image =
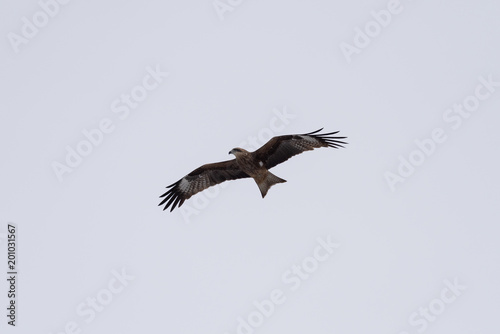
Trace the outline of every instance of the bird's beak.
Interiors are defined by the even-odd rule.
[[[228,154],[231,154],[231,152],[230,150]]]

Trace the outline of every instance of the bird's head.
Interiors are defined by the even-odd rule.
[[[234,148],[227,154],[233,154],[237,157],[246,153],[248,153],[247,151],[241,148]]]

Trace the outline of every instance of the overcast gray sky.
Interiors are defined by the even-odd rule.
[[[500,307],[499,185],[500,35],[500,3],[486,0],[433,1],[292,1],[222,0],[190,1],[22,1],[0,3],[2,110],[0,114],[0,256],[7,279],[8,223],[16,228],[16,297],[7,297],[11,287],[5,278],[0,285],[1,333],[251,333],[497,333]],[[309,132],[321,128],[348,136],[346,149],[320,149],[302,154],[272,169],[273,173],[289,182],[274,186],[263,200],[253,179],[237,180],[202,192],[171,213],[157,206],[165,188],[202,164],[230,159],[227,152],[237,145],[252,150],[276,135]],[[11,300],[15,302],[15,327],[8,325]]]

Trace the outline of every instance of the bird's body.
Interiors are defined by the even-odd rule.
[[[235,148],[228,153],[234,154],[236,162],[239,168],[248,175],[254,179],[258,186],[261,192],[262,198],[264,198],[268,191],[271,186],[277,183],[282,183],[287,181],[278,177],[273,174],[264,166],[264,162],[259,160],[254,156],[253,152],[249,152],[241,148]]]
[[[321,129],[310,133],[299,135],[287,135],[274,137],[259,149],[253,152],[249,152],[241,148],[234,148],[228,154],[235,154],[235,159],[201,166],[175,183],[168,186],[169,190],[160,197],[165,197],[159,205],[166,204],[164,210],[171,206],[171,212],[176,206],[180,207],[191,196],[207,188],[225,181],[251,177],[257,183],[263,199],[265,197],[270,187],[278,183],[287,182],[271,173],[269,169],[297,154],[320,147],[329,147],[338,148],[347,143],[338,140],[347,137],[331,137],[335,132],[323,134],[317,134]]]

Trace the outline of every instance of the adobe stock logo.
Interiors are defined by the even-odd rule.
[[[414,140],[415,147],[407,156],[399,155],[398,158],[399,162],[395,172],[387,171],[384,173],[384,177],[390,189],[394,192],[397,184],[403,183],[439,149],[448,138],[447,132],[451,132],[450,130],[446,131],[444,127],[437,127],[432,130],[430,135],[426,138]],[[444,111],[442,117],[445,123],[449,124],[451,130],[456,131],[462,126],[464,120],[468,119],[479,109],[481,105],[495,93],[500,86],[500,81],[494,81],[492,73],[486,77],[482,76],[478,77],[478,83],[473,93],[467,96],[459,103],[455,103],[449,108]]]
[[[58,330],[57,332],[52,332],[49,334],[79,334],[84,332],[85,324],[89,324],[94,321],[95,318],[107,308],[109,308],[115,298],[124,291],[130,283],[136,278],[127,273],[125,268],[121,268],[121,271],[115,270],[110,271],[112,276],[104,287],[91,296],[87,297],[84,301],[80,302],[76,307],[76,315],[82,318],[76,321],[72,320],[65,323],[62,330]]]
[[[286,284],[291,292],[297,291],[305,280],[310,279],[323,263],[330,259],[333,253],[340,247],[340,243],[334,241],[330,234],[325,238],[316,238],[317,244],[313,250],[311,255],[302,259],[299,264],[293,264],[289,269],[282,273],[281,277],[282,283]],[[275,288],[269,293],[269,297],[259,301],[253,300],[253,309],[246,317],[238,316],[235,334],[252,334],[265,323],[265,320],[271,317],[275,312],[278,306],[284,304],[287,299],[287,294],[285,289]],[[226,330],[225,334],[230,334]]]
[[[403,12],[404,8],[400,0],[389,0],[386,5],[386,9],[377,10],[373,10],[369,13],[372,19],[364,24],[363,28],[356,26],[354,29],[354,36],[351,43],[349,43],[342,41],[339,45],[340,50],[348,63],[350,64],[354,55],[360,54],[362,50],[366,49],[371,43],[377,37],[392,23],[394,18]]]
[[[41,0],[37,2],[41,10],[36,11],[31,17],[31,19],[25,16],[21,17],[22,25],[20,29],[20,34],[12,32],[7,33],[7,37],[15,53],[20,53],[20,46],[28,44],[30,41],[36,37],[41,29],[48,25],[51,19],[55,18],[59,13],[62,5],[68,4],[71,0]]]
[[[212,4],[218,16],[221,21],[225,20],[225,16],[227,12],[232,12],[237,8],[243,3],[243,0],[214,0]]]
[[[426,305],[419,307],[417,311],[411,313],[408,319],[408,323],[411,327],[415,327],[418,333],[422,333],[427,330],[432,323],[436,322],[443,313],[449,308],[451,304],[455,303],[459,296],[465,291],[467,287],[458,282],[458,278],[454,278],[454,280],[452,281],[445,279],[443,283],[445,287],[441,290],[439,296],[429,301]],[[410,334],[410,331],[401,331],[397,334]]]
[[[119,123],[108,117],[104,117],[99,121],[95,127],[89,129],[85,128],[81,131],[81,139],[74,146],[66,145],[66,152],[65,159],[60,162],[55,160],[50,164],[59,182],[63,182],[63,176],[71,173],[82,164],[85,158],[104,142],[105,136],[113,132]],[[110,106],[111,112],[117,115],[116,117],[121,121],[126,120],[130,115],[132,110],[137,109],[140,105],[149,95],[149,93],[157,89],[164,80],[170,73],[164,72],[160,69],[160,65],[156,65],[156,69],[149,66],[146,67],[146,72],[140,84],[135,85],[128,93],[123,93],[117,98],[112,101]]]

